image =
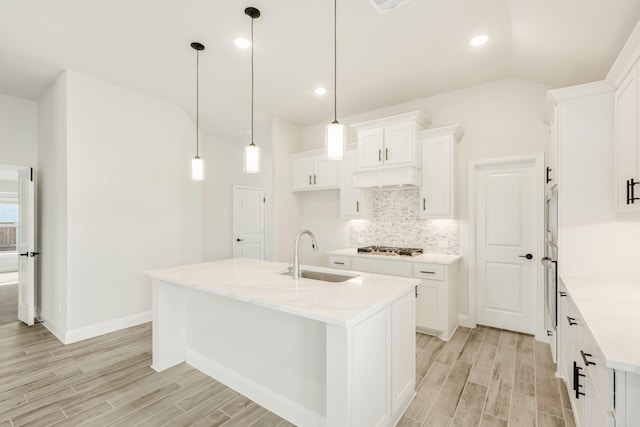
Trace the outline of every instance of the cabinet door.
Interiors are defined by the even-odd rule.
[[[453,158],[452,154],[453,144],[452,137],[448,136],[443,136],[427,139],[422,142],[422,178],[420,208],[420,219],[439,218],[453,218]]]
[[[315,188],[327,188],[331,187],[336,188],[339,186],[339,169],[340,161],[324,159],[315,159],[313,165],[313,177],[312,181]]]
[[[446,309],[445,305],[440,303],[441,293],[441,283],[435,283],[427,280],[423,280],[420,285],[417,285],[416,308],[416,327],[439,331],[443,331],[443,319],[444,311]]]
[[[357,167],[361,169],[381,166],[383,162],[383,147],[384,135],[383,128],[378,128],[358,132],[358,158]]]
[[[412,122],[406,122],[384,127],[384,151],[382,154],[383,160],[385,165],[394,165],[412,163],[417,159],[414,159],[415,151],[415,124]]]
[[[313,184],[313,159],[297,159],[292,161],[292,191],[301,190],[307,190],[311,188]]]
[[[587,426],[592,427],[614,427],[615,423],[613,418],[606,408],[595,389],[590,376],[587,376],[587,381],[589,385],[587,395],[587,412],[586,416],[587,420]]]
[[[619,211],[627,211],[640,210],[640,200],[633,204],[627,204],[627,180],[633,179],[637,181],[640,180],[638,173],[638,135],[638,95],[637,70],[634,68],[621,84],[615,94],[616,124],[616,205]],[[640,185],[635,185],[635,194],[640,197]]]
[[[361,209],[363,208],[361,198],[362,190],[358,188],[353,188],[353,171],[356,169],[357,161],[356,157],[347,157],[345,156],[342,162],[341,171],[340,202],[340,215],[341,219],[351,219],[360,217]]]

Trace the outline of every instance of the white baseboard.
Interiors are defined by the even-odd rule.
[[[297,425],[320,427],[326,425],[326,418],[281,395],[277,394],[245,376],[202,355],[191,350],[187,350],[186,358],[186,362],[190,365],[245,396],[269,410]]]
[[[152,321],[152,311],[146,311],[144,312],[135,314],[80,328],[67,331],[65,335],[64,343],[69,344],[102,335],[108,333],[145,323]]]
[[[458,314],[459,321],[459,325],[465,327],[470,328],[474,328],[477,326],[476,324],[471,322],[469,315]]]
[[[61,330],[55,325],[44,318],[39,317],[38,318],[44,327],[52,333],[58,340],[64,344],[65,344],[64,337],[65,335],[63,331]]]

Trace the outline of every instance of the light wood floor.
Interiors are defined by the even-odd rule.
[[[450,341],[446,343],[427,335],[417,334],[417,394],[398,426],[404,427],[451,426],[504,426],[575,427],[564,383],[555,378],[555,364],[553,363],[549,345],[537,342],[533,336],[481,326],[474,329],[459,328]]]
[[[17,322],[0,325],[0,427],[62,425],[117,426],[222,426],[283,427],[293,425],[184,363],[158,374],[151,369],[151,334],[150,323],[66,346],[62,345],[41,324],[29,328]],[[484,327],[471,330],[462,327],[448,344],[423,334],[416,334],[418,393],[399,426],[478,426],[537,426],[560,426],[564,426],[564,416],[571,420],[571,413],[565,409],[567,398],[561,394],[548,346],[534,342],[533,337]]]

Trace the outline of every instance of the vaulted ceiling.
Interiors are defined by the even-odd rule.
[[[64,69],[71,69],[175,102],[193,115],[195,100],[195,53],[188,44],[198,40],[207,47],[200,57],[201,121],[208,131],[242,136],[248,126],[247,108],[250,104],[250,50],[240,50],[233,42],[237,36],[249,37],[251,19],[243,13],[246,6],[258,7],[263,15],[255,21],[255,109],[266,116],[276,116],[302,126],[329,121],[333,114],[333,0],[176,0],[0,0],[0,93],[36,100]],[[556,88],[603,79],[640,17],[639,0],[481,0],[412,0],[382,15],[374,8],[372,0],[338,0],[338,116],[358,113],[506,77],[520,77]],[[489,34],[490,42],[476,49],[467,42],[478,33]],[[312,90],[320,85],[329,89],[329,93],[319,98]]]

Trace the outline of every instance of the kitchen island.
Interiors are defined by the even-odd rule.
[[[153,369],[161,371],[184,361],[209,375],[298,426],[394,426],[415,394],[415,338],[414,289],[419,280],[366,273],[353,273],[323,268],[304,268],[313,271],[347,275],[348,280],[338,283],[303,278],[296,280],[285,274],[287,263],[243,259],[234,259],[151,271],[153,297]]]

